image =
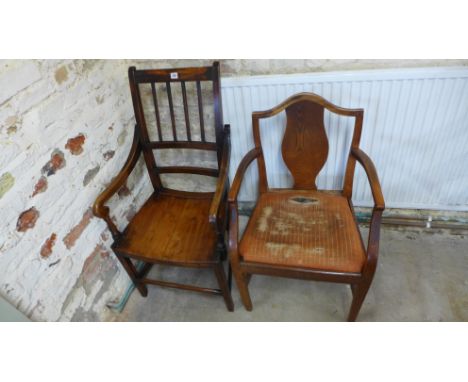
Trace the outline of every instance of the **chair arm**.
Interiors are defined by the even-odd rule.
[[[228,187],[228,174],[230,155],[230,126],[225,124],[224,129],[224,143],[222,157],[220,165],[219,178],[218,176],[217,184],[214,196],[211,203],[209,213],[209,222],[213,224],[217,224],[219,209],[227,187]]]
[[[114,238],[115,238],[121,234],[109,216],[109,207],[105,206],[105,204],[117,191],[124,183],[134,168],[138,160],[141,153],[141,148],[139,143],[138,128],[136,124],[132,145],[127,159],[123,167],[119,173],[96,199],[93,205],[93,211],[94,215],[105,220]]]
[[[375,166],[369,156],[365,152],[358,148],[352,148],[351,153],[362,166],[366,172],[370,185],[374,201],[374,209],[382,211],[385,209],[385,204],[383,195]]]
[[[238,194],[244,178],[245,173],[247,169],[254,159],[256,159],[261,153],[261,148],[254,148],[247,153],[240,162],[237,170],[230,190],[228,195],[228,199],[229,203],[233,203],[237,202]]]

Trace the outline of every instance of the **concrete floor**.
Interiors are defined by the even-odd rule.
[[[378,268],[373,283],[359,314],[358,321],[468,321],[468,233],[388,227],[383,226]],[[252,312],[247,312],[244,308],[234,281],[232,293],[235,306],[233,313],[227,311],[222,297],[153,286],[149,286],[148,298],[142,298],[137,291],[133,292],[122,314],[109,313],[109,321],[345,321],[351,301],[351,291],[347,285],[259,276],[253,275],[249,288],[254,308]],[[214,275],[211,271],[196,271],[172,268],[162,269],[154,268],[149,276],[173,280],[205,286],[216,286]],[[362,233],[367,236],[367,228],[362,227]],[[242,217],[241,225],[245,225],[246,218]]]

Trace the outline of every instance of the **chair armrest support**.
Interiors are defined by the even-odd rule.
[[[219,178],[218,176],[217,184],[214,196],[211,203],[209,213],[209,222],[213,224],[218,224],[218,216],[221,203],[229,186],[228,179],[228,175],[231,145],[230,144],[230,126],[225,124],[224,129],[224,143],[222,157],[220,165]]]
[[[128,157],[124,165],[119,173],[96,199],[93,205],[93,211],[94,215],[105,220],[109,228],[114,239],[118,237],[120,233],[115,225],[109,215],[109,207],[105,206],[105,204],[118,190],[124,183],[134,168],[141,154],[141,148],[139,143],[138,130],[138,126],[135,125],[134,137]]]
[[[365,152],[358,148],[352,148],[351,153],[357,161],[361,164],[365,171],[367,175],[371,189],[374,201],[374,209],[376,210],[383,211],[385,208],[385,204],[384,199],[376,169],[371,159]]]
[[[238,267],[240,262],[238,250],[238,213],[237,198],[246,170],[252,162],[260,156],[261,152],[261,148],[254,148],[244,156],[239,165],[230,190],[228,196],[229,220],[229,226],[228,247],[229,257],[233,266]]]
[[[380,228],[383,210],[385,209],[385,205],[380,183],[378,177],[377,172],[373,163],[369,156],[363,151],[358,148],[352,148],[351,153],[363,167],[367,175],[370,185],[374,201],[374,206],[370,223],[367,250],[367,261],[362,273],[367,277],[372,278],[377,264],[380,235]]]
[[[245,173],[247,169],[254,159],[258,158],[261,153],[261,148],[254,148],[247,153],[240,162],[237,170],[230,190],[228,195],[228,199],[229,203],[236,203],[237,201],[238,194],[240,190]]]

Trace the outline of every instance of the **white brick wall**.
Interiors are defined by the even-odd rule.
[[[67,249],[62,239],[81,221],[85,211],[90,207],[99,193],[123,165],[130,147],[134,122],[127,77],[127,63],[123,61],[99,61],[91,65],[84,61],[43,60],[39,61],[2,61],[0,69],[0,175],[7,173],[14,177],[14,184],[0,199],[3,223],[0,229],[0,294],[33,319],[51,321],[72,319],[77,309],[93,313],[88,319],[101,319],[105,313],[104,304],[110,300],[119,298],[129,281],[112,255],[102,261],[118,271],[96,276],[89,294],[80,283],[84,264],[99,243],[109,250],[110,234],[105,241],[100,235],[106,228],[105,222],[93,217],[71,248]],[[125,215],[131,204],[140,205],[148,194],[143,190],[149,183],[142,177],[134,186],[136,193],[114,202],[118,206],[112,213],[122,228],[127,223]],[[64,154],[66,165],[47,178],[48,186],[46,191],[31,197],[38,179],[42,176],[41,169],[50,159],[51,154],[56,148]],[[24,232],[18,232],[16,226],[19,214],[33,206],[38,210],[40,215],[34,227]],[[75,137],[80,133],[84,134],[86,138],[81,155],[73,155],[65,147],[68,139]],[[50,256],[46,258],[40,256],[41,247],[53,232],[57,237]],[[83,187],[83,179],[88,170],[98,165],[100,170],[87,186]],[[55,78],[56,70],[66,67],[66,79],[59,84]],[[105,160],[102,154],[109,150],[116,150],[113,158]],[[100,290],[105,284],[106,277],[110,277],[106,290]],[[123,142],[118,143],[118,136],[125,137]],[[124,129],[129,129],[128,134],[121,134]]]

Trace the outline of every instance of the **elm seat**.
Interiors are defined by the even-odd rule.
[[[260,195],[258,202],[239,245],[239,253],[245,261],[267,264],[342,272],[359,273],[365,262],[366,256],[360,235],[346,197],[322,192],[312,191],[287,190],[268,192]]]
[[[224,267],[227,254],[225,239],[227,227],[227,195],[229,187],[228,172],[230,156],[230,125],[223,125],[219,62],[214,62],[213,66],[138,70],[131,66],[128,71],[130,88],[136,122],[132,144],[127,160],[120,171],[96,200],[93,206],[93,213],[106,222],[114,240],[112,248],[117,258],[142,296],[146,297],[148,293],[147,285],[153,285],[219,295],[223,297],[227,309],[232,312],[234,307],[231,295],[231,269],[228,265],[227,278]],[[118,229],[110,214],[110,209],[106,204],[126,182],[142,156],[153,190],[152,194],[131,220],[123,232]],[[147,277],[154,265],[212,269],[219,288],[213,288],[179,283],[165,279],[163,268],[157,279]],[[178,189],[179,185],[171,176],[176,176],[178,181],[187,180],[187,185],[196,176],[208,176],[217,178],[214,192],[199,192],[197,188],[191,191]],[[176,118],[182,110],[185,119]],[[205,159],[216,158],[217,165]]]
[[[172,195],[153,194],[130,222],[120,238],[115,241],[112,247],[117,251],[139,259],[153,262],[176,263],[181,262],[199,264],[216,262],[215,253],[217,238],[212,226],[207,218],[212,200],[212,194],[205,197],[193,198],[180,197]]]

